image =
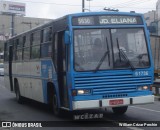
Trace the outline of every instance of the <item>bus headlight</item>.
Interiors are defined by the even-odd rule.
[[[148,90],[149,87],[147,86],[142,86],[137,88],[139,89],[137,90]]]
[[[82,89],[78,90],[74,89],[73,91],[72,89],[72,96],[83,95],[87,95],[91,94],[91,89]]]
[[[91,92],[91,90],[89,89],[86,89],[82,90],[77,90],[77,95],[81,95],[90,94]]]

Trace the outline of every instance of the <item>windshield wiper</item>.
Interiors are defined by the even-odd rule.
[[[108,54],[109,65],[110,67],[110,55],[109,51],[110,53],[109,49],[108,40],[106,36],[106,40],[107,50],[102,57],[97,66],[95,70],[93,71],[96,72],[98,71],[100,67],[107,55]]]
[[[135,68],[131,62],[128,58],[127,56],[121,48],[120,50],[119,50],[123,57],[123,60],[124,58],[127,62],[127,64],[128,62],[132,70],[135,70]]]
[[[130,66],[132,70],[135,70],[135,68],[131,62],[128,58],[127,56],[122,49],[120,49],[118,38],[117,39],[117,45],[119,52],[119,57],[121,62],[121,55],[124,57],[122,57],[125,61],[126,59],[126,61]]]
[[[96,72],[98,71],[100,67],[107,55],[108,53],[109,55],[109,50],[107,50],[102,57],[97,66],[95,70],[93,71]]]

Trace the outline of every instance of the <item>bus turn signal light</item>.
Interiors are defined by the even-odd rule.
[[[76,90],[72,90],[72,96],[77,96],[77,91]]]

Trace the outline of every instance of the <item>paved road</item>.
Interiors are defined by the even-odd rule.
[[[55,117],[46,105],[31,101],[27,101],[23,104],[19,104],[17,103],[15,98],[15,94],[10,92],[4,87],[3,78],[4,77],[0,77],[0,120],[4,121],[65,121],[72,120],[72,116],[71,113],[65,113],[64,117],[62,118]],[[154,104],[142,105],[134,106],[130,106],[128,110],[125,115],[121,116],[117,116],[112,113],[111,109],[107,109],[107,111],[97,111],[95,112],[103,113],[104,115],[104,120],[109,121],[114,121],[112,122],[117,123],[120,121],[125,121],[123,120],[130,121],[160,121],[160,102],[156,100]],[[135,130],[152,129],[150,128],[138,127],[130,127],[124,128],[111,128],[114,129],[128,129]],[[95,130],[100,128],[90,128],[86,127],[80,128],[80,127],[75,129],[78,130],[77,129],[81,130],[82,129],[86,130],[90,129]],[[56,129],[74,129],[76,128],[67,128],[61,127],[63,128],[54,128]],[[107,129],[104,127],[100,129]],[[85,113],[89,111],[83,111]],[[157,129],[159,128],[151,128],[153,129]],[[54,129],[52,128],[47,128],[48,129]],[[95,111],[90,111],[91,113]],[[42,129],[46,129],[46,128],[42,128]],[[2,129],[1,127],[0,130]],[[11,128],[14,129],[16,128]]]

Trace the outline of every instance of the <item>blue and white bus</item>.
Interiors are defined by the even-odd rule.
[[[26,32],[13,37],[6,42],[4,52],[5,76],[5,86],[16,93],[17,102],[22,102],[23,97],[35,100],[52,106],[53,110],[56,115],[60,114],[60,110],[63,109],[71,111],[78,110],[112,107],[114,113],[123,114],[127,111],[128,106],[132,105],[154,103],[154,96],[152,95],[151,86],[153,82],[153,64],[149,37],[149,33],[147,29],[146,24],[142,15],[137,13],[111,12],[90,12],[88,13],[83,13],[71,14],[61,18],[57,19]]]

